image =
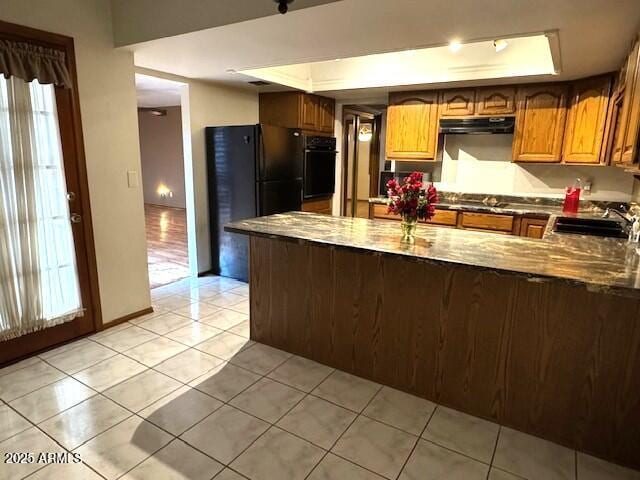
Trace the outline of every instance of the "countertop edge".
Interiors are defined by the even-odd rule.
[[[563,282],[576,286],[586,288],[589,292],[609,294],[632,298],[640,298],[640,289],[621,286],[615,286],[597,283],[591,283],[580,280],[557,276],[536,274],[503,268],[446,260],[435,258],[423,257],[397,252],[387,252],[354,245],[347,245],[315,239],[308,239],[290,235],[267,233],[225,225],[224,228],[225,232],[272,239],[276,239],[301,244],[309,244],[352,251],[377,256],[397,257],[409,261],[439,265],[449,265],[466,268],[519,277],[533,283]]]

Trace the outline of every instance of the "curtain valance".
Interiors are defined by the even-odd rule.
[[[37,79],[40,84],[52,84],[68,88],[72,87],[71,77],[66,64],[66,55],[64,51],[45,47],[29,43],[0,39],[0,72],[7,79],[14,76],[28,82]]]

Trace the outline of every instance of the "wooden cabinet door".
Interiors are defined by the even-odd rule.
[[[304,212],[308,212],[332,215],[332,197],[325,198],[308,200],[302,202],[301,210]]]
[[[621,156],[621,163],[628,164],[638,163],[638,136],[640,129],[640,65],[639,42],[636,41],[630,57],[630,61],[627,67],[627,78],[630,80],[625,89],[625,105],[628,99],[628,112],[623,121],[626,119],[626,127],[622,143]]]
[[[459,219],[459,227],[480,230],[486,230],[507,233],[511,233],[513,229],[514,217],[510,215],[477,213],[475,212],[461,212]]]
[[[560,162],[562,153],[562,142],[564,134],[564,130],[568,89],[568,85],[540,85],[518,89],[516,121],[513,149],[513,160],[520,162]]]
[[[446,226],[450,226],[455,227],[457,223],[458,212],[453,210],[446,210],[436,209],[433,215],[430,220],[425,221],[425,223],[436,225]]]
[[[302,94],[301,105],[300,125],[302,129],[311,130],[316,130],[318,122],[318,102],[315,96],[306,94]]]
[[[516,87],[486,87],[477,89],[476,96],[476,115],[506,115],[515,113],[516,109]]]
[[[370,218],[380,219],[397,220],[401,220],[400,216],[388,212],[388,206],[384,204],[372,204],[372,209],[370,209]]]
[[[543,237],[548,221],[548,219],[528,218],[521,218],[520,231],[520,236],[539,239]]]
[[[601,163],[602,158],[601,154],[604,143],[604,133],[606,124],[611,85],[611,77],[598,77],[575,82],[572,86],[572,92],[567,117],[565,132],[563,152],[564,163],[589,164],[596,164]]]
[[[464,90],[447,90],[440,93],[440,107],[439,115],[442,117],[460,117],[473,115],[475,110],[475,89],[466,89]]]
[[[434,160],[436,155],[438,125],[437,120],[437,94],[433,92],[419,92],[421,93],[395,94],[389,96],[391,104],[388,108],[387,113],[386,145],[387,157],[391,159],[422,160]]]
[[[326,98],[322,97],[318,97],[318,122],[317,129],[322,132],[329,133],[334,133],[335,109],[335,103],[333,99]]]
[[[635,82],[639,52],[639,43],[636,41],[621,71],[619,91],[621,96],[621,105],[619,111],[619,117],[617,121],[618,127],[614,133],[614,141],[611,159],[613,163],[619,164],[623,162],[623,153],[628,146],[626,145],[627,139],[626,133],[630,122],[630,117],[634,93],[633,89]]]

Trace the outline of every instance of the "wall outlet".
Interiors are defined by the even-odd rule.
[[[585,180],[582,184],[582,189],[585,194],[590,194],[592,190],[592,180]]]

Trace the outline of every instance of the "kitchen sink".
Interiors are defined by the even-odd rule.
[[[558,217],[553,228],[554,232],[563,233],[567,233],[596,236],[604,237],[625,238],[627,237],[624,227],[621,223],[615,220],[607,219],[586,218],[566,217]]]

